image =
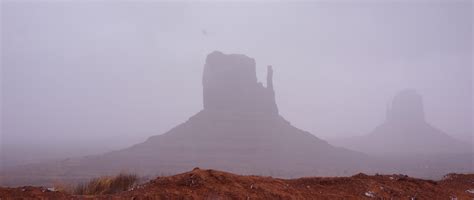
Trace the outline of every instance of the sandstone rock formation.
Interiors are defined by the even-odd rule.
[[[387,110],[386,119],[384,123],[375,128],[375,130],[366,136],[351,138],[351,139],[335,141],[334,144],[370,154],[387,155],[393,154],[400,155],[417,155],[457,153],[469,153],[471,149],[469,145],[456,140],[440,130],[434,127],[426,121],[424,112],[422,96],[414,90],[404,90],[397,94],[393,99],[392,105]]]
[[[188,170],[196,166],[228,170],[234,172],[248,174],[271,174],[281,176],[286,176],[324,174],[337,174],[354,170],[361,166],[366,157],[361,154],[335,147],[307,132],[295,128],[278,113],[273,85],[273,69],[269,65],[268,70],[266,87],[256,79],[256,65],[255,60],[244,55],[234,54],[227,55],[220,52],[213,52],[207,56],[203,74],[203,110],[192,117],[186,122],[174,128],[167,133],[151,137],[145,142],[119,152],[117,156],[123,153],[146,156],[152,155],[153,159],[149,158],[141,159],[136,161],[150,160],[144,165],[152,165],[154,170],[177,172]]]
[[[203,110],[190,118],[184,123],[177,126],[164,134],[153,136],[144,142],[125,149],[105,154],[75,159],[70,159],[47,165],[38,165],[33,167],[35,171],[41,171],[41,177],[51,177],[59,179],[84,179],[94,176],[117,173],[121,171],[127,171],[150,175],[163,174],[170,174],[187,171],[195,167],[210,168],[229,171],[242,174],[255,174],[285,177],[327,175],[350,175],[361,170],[368,159],[365,155],[340,148],[335,147],[309,133],[294,127],[282,117],[278,113],[272,81],[273,69],[269,65],[266,88],[257,81],[255,60],[244,55],[231,54],[227,55],[220,52],[213,52],[207,56],[203,74]],[[20,184],[22,180],[31,182],[32,176],[8,176],[5,180]],[[21,174],[13,172],[9,174]]]

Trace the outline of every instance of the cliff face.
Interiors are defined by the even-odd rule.
[[[257,81],[256,72],[256,65],[255,60],[244,55],[233,54],[227,55],[220,52],[213,52],[207,56],[206,63],[204,67],[203,78],[202,82],[203,86],[203,96],[204,110],[212,112],[245,113],[251,113],[273,115],[278,115],[278,110],[276,106],[272,80],[273,72],[271,66],[268,67],[267,84],[265,88],[261,83]]]

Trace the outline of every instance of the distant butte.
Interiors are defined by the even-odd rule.
[[[422,96],[416,90],[408,89],[400,92],[394,97],[391,106],[387,108],[386,117],[385,122],[375,128],[372,132],[365,136],[352,138],[344,140],[336,141],[335,143],[348,148],[370,154],[381,155],[421,155],[432,154],[430,155],[453,153],[469,153],[471,150],[469,145],[455,139],[428,123],[425,118]]]
[[[15,185],[33,181],[34,176],[22,176],[22,170],[42,170],[38,179],[46,177],[57,180],[85,179],[106,174],[114,174],[123,171],[133,172],[146,175],[171,174],[187,171],[196,167],[211,168],[243,174],[255,174],[285,177],[325,175],[350,175],[362,170],[367,164],[368,157],[363,154],[335,147],[307,132],[293,127],[278,112],[273,85],[273,69],[269,65],[266,87],[256,79],[256,60],[241,54],[225,54],[215,51],[208,55],[205,62],[202,81],[203,89],[203,109],[184,123],[180,124],[164,134],[153,136],[144,142],[125,149],[100,155],[71,159],[48,165],[41,165],[28,169],[16,168],[4,181]]]

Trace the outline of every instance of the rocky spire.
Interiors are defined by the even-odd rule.
[[[273,69],[271,65],[270,65],[268,66],[267,67],[267,88],[271,109],[270,109],[274,114],[278,114],[278,108],[276,104],[274,87],[273,84]]]
[[[271,90],[272,92],[273,90],[273,69],[271,65],[270,64],[267,68],[267,88]]]

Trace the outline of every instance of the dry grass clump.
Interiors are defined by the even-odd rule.
[[[82,184],[78,184],[73,190],[73,194],[80,195],[95,195],[108,194],[112,194],[123,191],[127,191],[137,184],[139,179],[136,174],[129,174],[121,173],[116,176],[106,176],[92,179],[87,183]]]

